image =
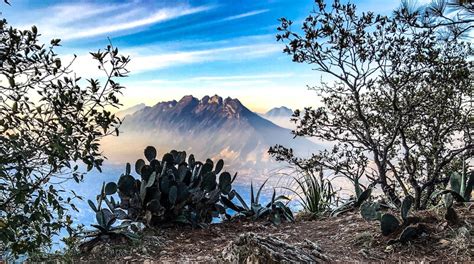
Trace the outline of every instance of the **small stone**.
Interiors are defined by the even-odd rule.
[[[449,246],[451,243],[451,242],[445,239],[441,239],[440,238],[439,243],[441,246],[441,248],[445,248]]]
[[[132,259],[134,257],[130,256],[125,256],[127,257],[122,258],[127,261]]]

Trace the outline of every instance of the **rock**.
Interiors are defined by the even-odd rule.
[[[444,239],[441,239],[437,242],[439,243],[441,248],[445,248],[450,247],[448,246],[452,243],[448,240]]]
[[[244,233],[235,240],[229,243],[223,250],[222,257],[225,262],[232,263],[320,263],[329,261],[328,257],[323,254],[322,251],[318,245],[306,239],[303,243],[290,244],[278,238],[270,236],[263,236],[252,233]]]

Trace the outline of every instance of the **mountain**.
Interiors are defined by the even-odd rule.
[[[116,112],[115,115],[120,118],[122,118],[128,115],[130,115],[146,107],[147,106],[143,103],[142,103],[135,105],[129,108]]]
[[[121,127],[121,135],[114,144],[107,144],[112,148],[114,153],[133,154],[132,158],[128,158],[128,161],[142,157],[143,148],[148,145],[155,145],[160,153],[164,153],[172,149],[183,150],[193,154],[201,160],[208,158],[216,159],[222,158],[232,167],[240,170],[253,168],[271,168],[267,164],[276,164],[267,153],[270,146],[278,144],[293,148],[297,153],[308,154],[317,149],[318,145],[308,140],[301,138],[294,139],[290,130],[279,126],[253,112],[246,107],[237,99],[206,96],[201,99],[190,96],[185,96],[178,101],[161,102],[151,107],[147,106],[128,116]]]
[[[293,110],[284,106],[280,106],[282,107],[276,107],[269,110],[269,111],[261,116],[272,122],[282,127],[289,129],[295,129],[295,123],[290,121],[291,118],[293,114]]]
[[[270,118],[283,117],[291,117],[293,113],[293,110],[284,106],[280,106],[282,107],[276,107],[271,109],[263,115]]]

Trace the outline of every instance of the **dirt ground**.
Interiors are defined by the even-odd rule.
[[[269,225],[259,222],[246,222],[215,224],[206,229],[174,228],[157,231],[153,234],[147,235],[140,244],[112,250],[100,247],[87,255],[83,255],[76,260],[83,262],[106,260],[109,264],[113,262],[144,263],[220,263],[223,249],[238,236],[246,232],[274,236],[290,243],[300,242],[307,239],[318,244],[331,261],[345,263],[354,262],[457,262],[474,263],[473,229],[474,219],[472,210],[464,209],[458,211],[461,223],[450,227],[438,212],[433,211],[417,213],[424,219],[428,231],[417,239],[407,244],[400,244],[388,245],[387,242],[394,237],[385,237],[381,235],[378,221],[368,222],[363,219],[357,211],[347,213],[341,216],[334,218],[327,217],[312,221],[299,218],[295,223],[285,223],[278,226]]]

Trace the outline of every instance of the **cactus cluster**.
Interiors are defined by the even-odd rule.
[[[394,232],[400,228],[401,226],[405,226],[409,225],[408,216],[408,214],[412,206],[414,200],[412,196],[407,196],[403,201],[400,210],[400,214],[402,219],[402,223],[400,223],[398,219],[393,215],[389,213],[387,213],[383,214],[380,220],[381,227],[382,233],[385,237],[386,236]]]
[[[119,179],[117,183],[111,182],[105,186],[106,194],[111,195],[117,193],[120,198],[120,203],[111,202],[112,208],[126,211],[126,217],[133,220],[142,221],[151,226],[181,223],[196,226],[200,226],[211,223],[214,217],[226,215],[225,207],[221,204],[221,197],[227,197],[232,191],[232,184],[237,174],[232,177],[228,172],[222,172],[225,163],[220,159],[215,165],[212,160],[208,159],[203,163],[195,160],[192,154],[187,158],[186,152],[172,151],[164,155],[160,161],[156,159],[157,153],[155,147],[149,146],[144,150],[144,155],[147,161],[140,159],[135,162],[135,172],[140,176],[140,180],[131,175],[131,165],[127,163],[125,172]]]
[[[416,217],[410,217],[409,212],[414,202],[414,198],[411,196],[407,196],[402,202],[400,209],[400,216],[402,220],[401,223],[395,215],[388,213],[381,214],[381,205],[379,202],[367,200],[360,205],[360,213],[365,220],[370,221],[379,220],[382,235],[387,236],[399,232],[400,234],[398,238],[390,240],[388,244],[399,243],[397,242],[405,243],[415,238],[424,232],[424,226],[416,223],[420,220]]]

